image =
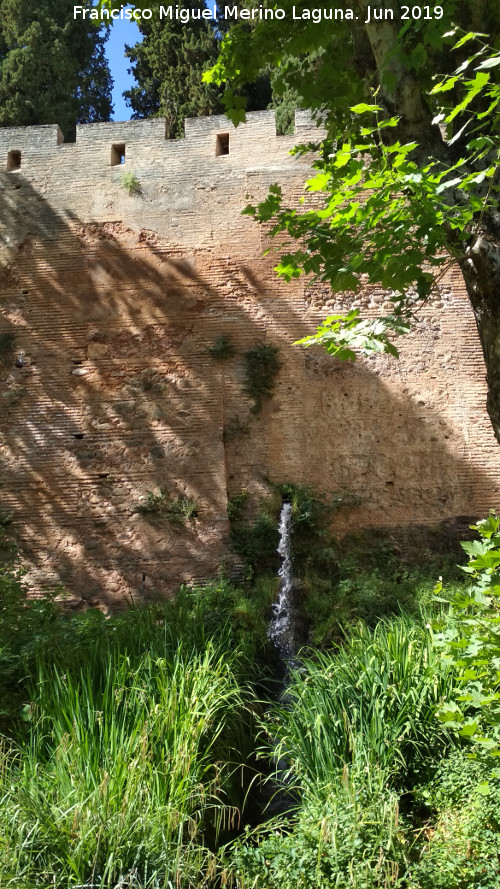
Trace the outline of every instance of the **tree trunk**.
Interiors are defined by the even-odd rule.
[[[429,147],[426,143],[430,140],[434,149],[442,142],[439,128],[432,125],[432,116],[422,94],[421,84],[413,71],[411,72],[405,62],[398,38],[400,26],[400,11],[397,22],[391,19],[373,19],[364,25],[366,35],[370,45],[378,72],[380,88],[379,98],[389,114],[399,116],[400,122],[396,130],[389,134],[393,141],[399,138],[402,142],[415,140],[422,146]],[[378,14],[385,15],[386,0],[372,0],[370,5],[374,16]],[[366,0],[357,0],[357,8],[362,16],[366,15]],[[391,3],[399,9],[399,4]]]
[[[434,158],[440,158],[448,165],[452,163],[452,158],[437,126],[432,124],[431,113],[422,94],[420,81],[405,65],[398,42],[398,28],[392,19],[378,18],[377,13],[386,9],[386,0],[371,0],[372,18],[364,27],[379,72],[381,98],[389,111],[400,116],[400,125],[389,133],[390,139],[416,140],[418,147],[411,157],[423,166]],[[484,215],[482,222],[484,231],[467,250],[467,255],[460,263],[470,301],[474,312],[486,366],[488,391],[487,408],[496,438],[500,444],[500,213]],[[483,0],[475,0],[473,7],[477,18],[484,11]],[[356,0],[359,11],[366,10],[365,0]],[[459,193],[450,198],[450,204],[462,198]],[[450,244],[452,254],[456,254],[457,244]]]
[[[468,294],[474,313],[481,343],[486,367],[488,391],[487,400],[487,408],[496,438],[500,442],[500,241],[497,237],[493,240],[478,237],[470,249],[467,259],[460,263],[467,289]]]

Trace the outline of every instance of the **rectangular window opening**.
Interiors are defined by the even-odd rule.
[[[229,155],[229,133],[222,134],[218,134],[216,137],[216,156]]]
[[[6,170],[9,172],[21,169],[21,151],[17,150],[12,150],[8,152],[7,159],[7,163]]]
[[[125,143],[120,143],[118,144],[113,144],[111,148],[111,166],[120,165],[125,164]]]

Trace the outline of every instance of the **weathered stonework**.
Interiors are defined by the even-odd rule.
[[[485,372],[473,318],[458,270],[450,272],[440,285],[440,298],[425,306],[416,329],[400,342],[400,361],[383,356],[347,365],[290,344],[310,332],[325,315],[344,308],[342,299],[301,279],[286,286],[273,275],[274,255],[263,256],[264,234],[241,210],[248,195],[261,199],[271,182],[279,181],[291,199],[301,193],[309,161],[288,155],[294,143],[315,137],[308,115],[298,114],[295,136],[277,138],[273,112],[258,112],[235,131],[224,118],[187,120],[185,140],[166,141],[163,120],[81,125],[75,144],[62,144],[57,126],[0,129],[0,334],[13,334],[17,348],[1,353],[2,387],[0,508],[14,513],[30,563],[33,589],[58,580],[87,601],[105,604],[154,588],[167,593],[186,581],[213,574],[228,555],[227,496],[246,489],[255,503],[267,489],[266,479],[307,484],[319,490],[350,489],[364,499],[337,527],[431,523],[462,514],[481,515],[499,504],[499,454],[485,409]],[[257,417],[248,413],[252,402],[243,393],[243,352],[260,340],[279,345],[282,364],[274,395]],[[200,515],[182,528],[134,512],[148,490],[196,499]],[[227,362],[214,362],[207,350],[221,333],[230,337],[238,353]],[[366,314],[379,314],[385,295],[373,289],[356,300]],[[124,172],[134,172],[141,193],[130,196],[120,181]],[[217,154],[225,145],[229,134],[229,154]],[[124,149],[125,164],[116,163]]]

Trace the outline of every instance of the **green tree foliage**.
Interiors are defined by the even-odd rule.
[[[201,13],[206,10],[203,0],[181,0],[174,8],[185,18],[166,17],[160,18],[159,9],[162,4],[157,0],[135,4],[153,9],[153,16],[149,20],[141,19],[138,24],[143,40],[126,49],[137,85],[123,93],[132,109],[132,118],[139,119],[154,116],[165,116],[170,137],[182,137],[185,118],[217,114],[223,111],[222,96],[223,90],[215,84],[203,81],[202,75],[217,59],[222,34],[228,29],[225,21],[202,18]],[[257,76],[254,83],[241,85],[249,109],[254,110],[266,108],[272,97],[269,74],[265,72]],[[103,5],[117,6],[115,1]]]
[[[443,651],[444,660],[453,666],[459,681],[459,693],[441,709],[440,716],[443,722],[486,749],[500,755],[500,637],[498,629],[500,620],[500,520],[493,514],[473,527],[479,534],[481,539],[461,544],[469,556],[469,564],[462,569],[470,576],[471,584],[464,592],[453,597],[449,612],[444,619],[434,621],[435,645]]]
[[[26,0],[4,0],[1,4],[0,31],[0,126],[21,126],[51,123],[58,123],[67,137],[71,135],[76,123],[109,120],[112,111],[111,96],[112,81],[104,53],[105,36],[96,24],[80,17],[73,19],[73,4],[67,0],[40,0],[36,4]],[[89,0],[83,0],[83,7],[91,7]]]
[[[138,84],[124,94],[132,109],[132,118],[141,118],[165,115],[170,137],[183,135],[183,118],[217,113],[221,111],[220,90],[214,85],[202,83],[202,73],[215,61],[218,51],[218,42],[212,21],[203,18],[186,21],[159,17],[159,1],[149,5],[154,11],[152,18],[138,22],[142,37],[142,41],[127,49],[127,55],[132,63],[132,71]],[[202,0],[182,0],[176,6],[181,10],[200,13],[206,8]]]
[[[270,64],[278,69],[276,84],[283,94],[295,89],[302,106],[311,108],[327,130],[322,144],[304,146],[300,151],[316,149],[316,175],[308,183],[303,207],[287,207],[278,183],[273,186],[266,201],[246,210],[271,227],[271,233],[288,244],[276,271],[287,279],[306,273],[340,291],[355,292],[367,283],[382,285],[392,297],[393,312],[371,324],[352,311],[345,318],[331,317],[305,345],[320,342],[341,358],[353,358],[357,351],[395,351],[392,336],[405,331],[421,304],[431,296],[435,282],[451,260],[460,264],[477,322],[488,372],[488,408],[495,432],[500,438],[500,305],[498,301],[498,271],[500,267],[500,202],[498,132],[500,123],[500,7],[488,0],[449,1],[441,6],[409,7],[397,2],[391,3],[392,19],[381,0],[371,4],[356,0],[353,17],[315,23],[308,1],[297,4],[284,0],[285,19],[258,21],[249,32],[243,24],[233,26],[223,41],[219,60],[205,79],[225,86],[224,103],[234,123],[244,120],[245,101],[239,86]]]

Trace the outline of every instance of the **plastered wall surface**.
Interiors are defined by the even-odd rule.
[[[223,117],[186,121],[186,139],[166,141],[163,120],[80,125],[75,144],[63,144],[57,126],[0,130],[0,342],[1,396],[0,509],[13,514],[30,567],[29,580],[34,590],[59,582],[71,589],[75,599],[111,607],[126,596],[141,597],[153,589],[169,594],[182,582],[210,576],[231,559],[226,498],[245,489],[254,505],[269,489],[268,481],[308,484],[320,491],[350,490],[361,496],[360,506],[339,516],[335,528],[430,524],[458,515],[483,515],[499,503],[499,453],[485,409],[485,371],[472,314],[458,270],[441,281],[439,296],[422,309],[415,330],[399,342],[400,361],[382,355],[349,365],[291,345],[326,316],[353,303],[303,279],[285,285],[274,276],[275,255],[263,256],[265,233],[241,211],[248,195],[260,200],[276,180],[292,200],[300,196],[311,162],[288,155],[294,143],[314,139],[316,131],[306,114],[298,113],[295,136],[276,137],[273,112],[258,112],[235,131]],[[281,365],[274,394],[258,416],[250,412],[252,401],[244,393],[244,352],[260,341],[279,346]],[[198,503],[198,516],[178,528],[164,519],[151,520],[135,511],[148,493],[162,488],[171,497],[188,496]],[[231,339],[237,354],[226,362],[215,362],[207,350],[222,333]],[[379,314],[387,296],[374,288],[355,299],[365,314]],[[124,172],[134,173],[141,192],[130,196],[121,183]],[[218,155],[222,139],[230,153]],[[124,164],[112,163],[124,150]]]

